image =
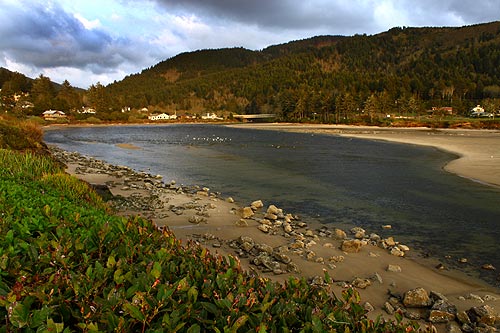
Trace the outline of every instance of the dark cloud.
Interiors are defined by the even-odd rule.
[[[253,24],[264,28],[296,30],[311,29],[315,30],[330,27],[336,27],[339,31],[360,30],[369,29],[371,13],[366,5],[357,1],[321,0],[317,1],[277,0],[246,0],[242,1],[222,0],[155,0],[159,4],[170,10],[178,10],[195,13],[201,16],[207,16],[220,20],[229,20],[247,24]]]
[[[153,0],[169,10],[178,10],[196,14],[205,17],[210,17],[220,20],[227,20],[249,24],[253,24],[264,28],[298,30],[309,29],[313,31],[321,30],[333,34],[373,33],[385,30],[400,22],[394,23],[390,21],[382,22],[376,15],[376,9],[384,5],[396,8],[398,12],[395,20],[404,20],[404,25],[416,26],[429,25],[446,25],[469,24],[494,21],[500,19],[500,0],[404,0],[382,1],[354,0],[318,0],[314,1],[294,0]]]
[[[57,4],[29,3],[22,6],[17,5],[1,10],[0,36],[0,49],[5,57],[14,59],[18,62],[41,68],[72,67],[90,70],[96,74],[102,73],[118,66],[125,61],[135,61],[138,57],[130,51],[128,39],[116,39],[102,30],[97,29],[87,30],[80,21],[72,15],[67,13]]]

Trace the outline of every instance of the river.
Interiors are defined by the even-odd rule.
[[[477,183],[443,171],[443,166],[456,157],[433,148],[325,135],[233,128],[215,125],[155,125],[76,127],[51,129],[45,132],[45,142],[69,151],[74,151],[119,165],[125,165],[140,171],[163,175],[166,181],[173,180],[186,185],[197,184],[221,192],[223,196],[233,196],[242,206],[260,198],[266,205],[274,204],[305,219],[347,229],[356,226],[387,236],[392,235],[414,248],[421,254],[436,257],[450,266],[456,267],[495,286],[499,286],[498,273],[479,269],[482,264],[488,263],[500,268],[500,190]],[[469,264],[458,264],[458,259],[463,257],[469,259]],[[391,224],[393,229],[383,231],[380,226]],[[140,149],[125,149],[123,144],[133,145]]]

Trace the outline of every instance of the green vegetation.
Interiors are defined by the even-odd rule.
[[[500,21],[458,28],[414,28],[398,27],[377,35],[333,36],[324,36],[272,46],[260,51],[252,51],[241,48],[205,50],[180,54],[143,71],[106,86],[99,83],[93,84],[85,91],[75,89],[66,81],[60,86],[51,86],[48,78],[41,76],[31,82],[19,74],[0,69],[1,97],[6,110],[19,116],[39,115],[47,108],[57,109],[67,112],[73,121],[84,121],[91,115],[80,113],[85,105],[98,112],[89,120],[129,122],[141,122],[148,113],[163,112],[180,115],[199,115],[210,111],[229,118],[234,114],[274,113],[281,121],[381,125],[385,126],[400,125],[437,127],[500,128]],[[479,103],[488,112],[496,115],[494,120],[469,119],[469,111]],[[14,101],[15,91],[22,91],[30,94]],[[149,111],[140,112],[145,106]]]
[[[335,332],[410,332],[418,329],[417,324],[403,324],[399,314],[391,322],[380,318],[374,321],[368,319],[355,289],[346,289],[339,298],[327,286],[310,286],[305,280],[291,279],[284,285],[246,274],[240,267],[235,258],[214,256],[205,249],[189,244],[185,247],[167,230],[160,230],[151,222],[138,217],[127,218],[115,216],[88,185],[64,173],[62,168],[47,155],[39,155],[29,152],[23,153],[9,149],[0,149],[0,319],[0,332],[90,332],[94,331],[145,332]],[[23,131],[20,127],[9,131]],[[325,282],[332,282],[326,274]]]

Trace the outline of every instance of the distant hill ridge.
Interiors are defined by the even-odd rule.
[[[339,109],[363,109],[372,94],[378,104],[385,103],[386,107],[377,105],[377,109],[407,108],[410,101],[417,101],[413,107],[422,110],[435,105],[451,106],[464,112],[471,106],[486,98],[500,98],[500,21],[463,27],[429,27],[417,28],[397,27],[376,35],[332,36],[319,36],[268,47],[259,51],[253,51],[242,48],[233,48],[202,50],[180,54],[106,87],[107,92],[119,103],[125,103],[131,107],[154,106],[163,109],[192,111],[209,110],[237,113],[278,113],[285,119],[311,118],[313,113],[327,117],[334,113],[340,113]]]

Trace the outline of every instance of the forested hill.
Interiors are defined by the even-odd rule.
[[[398,112],[419,113],[436,106],[451,106],[459,113],[464,113],[477,103],[485,103],[496,109],[500,107],[500,21],[491,23],[457,28],[396,28],[373,36],[357,35],[349,37],[337,36],[321,36],[269,47],[260,51],[252,51],[241,48],[206,50],[180,54],[104,88],[115,109],[125,105],[137,108],[148,106],[161,110],[186,112],[265,113],[278,113],[284,120],[320,119],[331,121],[346,119],[355,114],[373,115]]]

